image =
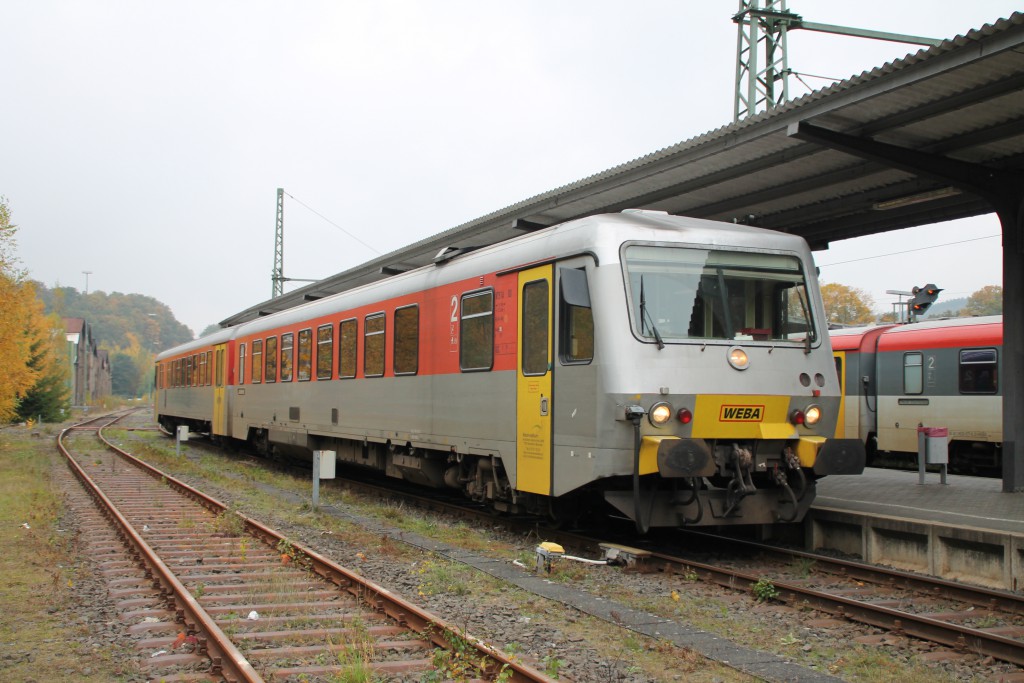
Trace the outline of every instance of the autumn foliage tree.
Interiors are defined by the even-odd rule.
[[[64,324],[59,316],[43,314],[43,303],[36,298],[32,303],[37,309],[33,317],[33,328],[25,332],[30,339],[28,366],[36,375],[36,381],[23,395],[17,404],[16,415],[21,420],[40,419],[47,422],[61,421],[70,408],[70,392],[68,384],[67,345]]]
[[[1003,303],[1003,291],[1001,286],[995,285],[988,285],[976,291],[970,295],[965,306],[960,311],[960,315],[965,316],[998,315],[1002,313]]]
[[[872,309],[874,303],[872,297],[860,289],[836,283],[829,283],[822,286],[821,289],[827,320],[831,324],[854,325],[868,324],[875,321],[875,315]]]
[[[19,409],[28,397],[44,398],[60,407],[66,399],[66,366],[62,361],[66,353],[54,330],[55,321],[44,316],[42,303],[37,299],[34,288],[18,265],[14,254],[16,226],[11,223],[11,214],[5,199],[0,196],[0,369],[0,420],[7,421],[19,416]],[[63,326],[56,323],[60,332],[59,339],[63,338]]]

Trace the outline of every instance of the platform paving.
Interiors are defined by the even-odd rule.
[[[1024,534],[1024,493],[1003,493],[1001,479],[954,475],[947,475],[947,485],[941,485],[939,473],[926,473],[924,485],[920,485],[917,471],[866,468],[863,475],[825,477],[817,483],[817,496],[812,508],[841,509],[879,515],[941,523],[949,525]]]

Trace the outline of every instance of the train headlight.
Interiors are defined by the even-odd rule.
[[[730,365],[737,370],[745,370],[749,365],[749,358],[746,352],[742,348],[733,346],[729,349],[727,358]]]
[[[692,412],[686,408],[681,408],[678,412],[677,417],[680,423],[685,425],[691,423],[693,418]]]
[[[804,424],[805,419],[805,415],[802,411],[798,409],[794,409],[790,415],[790,420],[791,424],[796,425],[800,425]]]
[[[804,412],[804,420],[806,425],[810,426],[818,423],[821,418],[821,410],[819,406],[813,405],[814,404],[807,406]]]
[[[674,411],[671,405],[665,402],[658,402],[648,412],[648,416],[651,424],[657,427],[662,427],[672,418]]]

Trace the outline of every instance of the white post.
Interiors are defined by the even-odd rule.
[[[181,443],[189,440],[189,429],[187,425],[179,425],[176,430],[176,456],[181,457]]]
[[[319,503],[319,485],[320,479],[335,479],[335,471],[336,455],[335,451],[326,450],[322,451],[317,450],[313,452],[313,484],[312,505],[314,510],[318,509]]]
[[[317,510],[319,505],[319,494],[320,472],[320,457],[321,451],[313,451],[313,477],[312,500],[312,506],[313,510]]]

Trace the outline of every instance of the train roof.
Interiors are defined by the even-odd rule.
[[[808,264],[812,257],[806,241],[801,237],[767,229],[672,215],[662,211],[626,210],[620,213],[595,215],[571,221],[479,249],[460,252],[449,259],[440,254],[435,262],[383,280],[365,284],[313,301],[228,328],[160,355],[184,353],[195,348],[235,337],[241,337],[328,314],[343,296],[354,307],[376,299],[397,297],[424,289],[424,278],[431,278],[429,286],[475,277],[482,274],[521,267],[531,263],[589,253],[602,265],[618,262],[621,244],[629,240],[682,243],[715,248],[736,248],[797,253]]]
[[[204,350],[211,346],[224,343],[235,337],[235,331],[233,328],[219,330],[210,334],[161,352],[155,357],[158,362],[166,359]]]
[[[873,325],[832,330],[830,334],[833,350],[848,350],[861,349],[866,341],[878,336],[877,350],[910,350],[940,347],[1002,345],[1002,315],[928,320],[907,324]]]
[[[1002,316],[981,316],[977,317],[935,320],[930,320],[892,328],[885,331],[879,339],[878,349],[887,351],[966,346],[998,346],[1002,344]]]

